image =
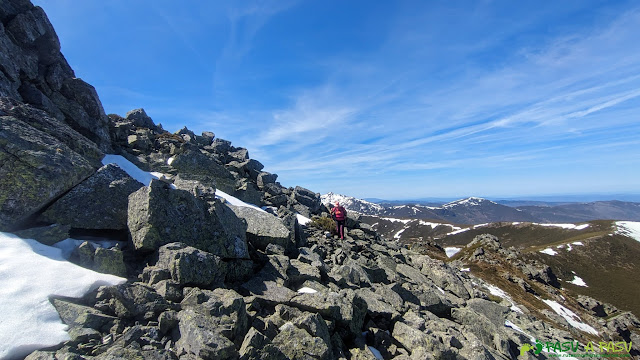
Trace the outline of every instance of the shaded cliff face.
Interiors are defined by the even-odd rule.
[[[42,8],[33,5],[27,0],[5,0],[0,3],[0,96],[12,98],[31,105],[46,112],[57,119],[64,122],[81,134],[97,144],[101,150],[107,152],[111,150],[107,118],[94,87],[76,77],[60,50],[60,45],[57,35]]]

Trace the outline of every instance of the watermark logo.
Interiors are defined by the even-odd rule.
[[[585,345],[580,344],[578,341],[550,342],[551,341],[543,342],[536,340],[536,344],[523,344],[520,348],[520,357],[524,357],[529,351],[538,356],[543,350],[548,357],[567,358],[631,358],[631,351],[632,343],[623,341],[621,342],[589,342]]]
[[[520,356],[524,356],[525,353],[532,350],[535,355],[539,355],[543,348],[543,347],[541,343],[537,342],[535,346],[528,344],[524,344],[520,349]]]

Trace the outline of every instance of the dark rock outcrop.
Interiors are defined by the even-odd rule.
[[[53,200],[66,192],[92,174],[101,166],[100,161],[102,154],[96,146],[64,123],[33,107],[8,98],[0,98],[0,230],[10,230],[18,226]]]
[[[27,1],[13,0],[3,2],[1,11],[2,21],[0,25],[0,84],[0,96],[6,96],[32,105],[47,112],[51,116],[66,123],[78,132],[96,144],[103,151],[111,151],[111,143],[108,128],[108,120],[97,94],[93,87],[75,76],[73,71],[60,51],[60,45],[57,35],[42,8],[34,6]]]
[[[69,225],[74,228],[89,229],[112,229],[119,230],[127,228],[127,208],[129,195],[141,188],[143,184],[132,178],[118,166],[114,164],[108,164],[99,169],[96,173],[78,185],[46,209],[40,217],[41,221]]]

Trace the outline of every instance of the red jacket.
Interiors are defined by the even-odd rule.
[[[331,209],[331,214],[335,215],[334,216],[335,220],[339,220],[341,221],[346,219],[347,213],[346,209],[344,207],[340,206],[336,206]]]

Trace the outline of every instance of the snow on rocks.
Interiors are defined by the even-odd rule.
[[[561,316],[572,326],[580,330],[598,336],[599,332],[589,325],[581,322],[579,316],[567,308],[563,306],[557,302],[552,300],[543,300],[546,304],[554,310],[557,314]]]
[[[405,219],[389,218],[383,217],[382,220],[384,220],[392,222],[400,222],[404,224],[406,224],[414,220],[409,219]]]
[[[48,299],[52,296],[80,297],[101,285],[115,285],[124,283],[126,279],[89,270],[66,261],[61,250],[30,239],[22,239],[9,233],[0,233],[0,278],[2,282],[0,289],[0,306],[3,310],[3,318],[0,322],[0,359],[20,358],[39,348],[53,346],[70,339],[66,326],[62,323],[56,310]]]
[[[505,320],[505,327],[509,327],[522,334],[529,338],[535,345],[536,342],[536,338],[522,330],[521,328],[509,320]]]
[[[61,255],[66,259],[69,259],[74,250],[80,246],[86,240],[81,240],[69,238],[51,245],[61,250],[62,251]],[[97,248],[111,248],[117,245],[118,241],[104,239],[99,241],[89,241],[90,244]]]

